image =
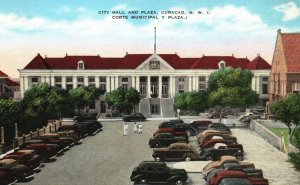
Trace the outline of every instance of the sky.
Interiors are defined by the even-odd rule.
[[[300,0],[187,0],[99,0],[95,1],[89,0],[45,0],[41,1],[31,0],[0,0],[0,70],[15,78],[19,76],[18,70],[23,68],[39,53],[44,57],[63,57],[67,55],[99,55],[105,57],[122,57],[127,53],[153,53],[154,37],[154,27],[157,27],[157,53],[176,53],[182,57],[199,57],[203,55],[233,55],[239,57],[247,57],[252,60],[259,54],[271,64],[278,29],[285,33],[300,32]],[[140,20],[128,19],[115,19],[111,16],[123,16],[128,15],[128,11],[138,11],[139,15],[143,11],[155,11],[157,14],[142,14],[146,16],[158,16],[159,19],[144,19]],[[187,14],[164,14],[164,11],[183,11]],[[176,19],[168,19],[168,17],[183,16],[184,20]],[[109,11],[109,14],[98,14],[102,11]],[[113,15],[112,11],[120,11]],[[188,14],[191,10],[195,14]],[[204,14],[197,14],[200,10]],[[125,14],[119,14],[122,10]],[[167,17],[163,20],[161,16]]]

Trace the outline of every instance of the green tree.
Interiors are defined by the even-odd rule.
[[[197,114],[204,111],[208,106],[208,102],[207,99],[208,95],[207,92],[200,91],[198,92],[192,91],[194,92],[180,93],[175,96],[175,108],[178,109],[179,109],[189,114]]]
[[[139,94],[137,90],[133,88],[126,89],[126,88],[119,87],[119,88],[115,90],[108,93],[107,92],[106,98],[107,104],[113,107],[111,108],[118,110],[118,111],[123,113],[126,112],[132,112],[134,109],[134,105],[137,105],[140,101],[140,99]]]
[[[271,105],[270,109],[271,113],[275,116],[275,121],[280,121],[287,126],[289,130],[290,140],[291,140],[294,134],[295,133],[299,133],[300,117],[300,95],[296,94],[289,94],[289,95],[282,99],[283,100],[273,102]]]
[[[186,100],[187,94],[188,93],[179,93],[175,95],[175,99],[174,100],[175,104],[175,108],[178,109],[183,110],[187,110],[188,104]]]
[[[221,118],[223,113],[230,107],[234,107],[245,108],[252,105],[258,103],[258,94],[251,89],[251,81],[254,74],[249,70],[244,70],[237,68],[238,69],[230,68],[225,68],[214,72],[210,75],[208,84],[208,88],[209,98],[208,96],[210,107],[221,107],[220,118]]]
[[[7,144],[11,144],[14,137],[14,127],[15,123],[20,123],[20,107],[18,102],[15,102],[11,99],[0,99],[0,127],[4,127],[5,135],[5,143]]]
[[[100,90],[93,87],[87,87],[81,86],[79,87],[78,87],[69,91],[70,100],[76,109],[77,110],[77,114],[81,114],[82,113],[85,108],[87,113],[89,110],[89,105],[97,99],[99,98],[100,94]]]

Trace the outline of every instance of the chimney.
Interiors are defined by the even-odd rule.
[[[257,56],[260,57],[260,54],[258,52]]]
[[[128,52],[126,52],[126,55],[128,55]]]
[[[100,54],[96,55],[99,57],[100,57]]]
[[[45,55],[45,58],[47,58],[47,55]]]
[[[37,53],[37,55],[40,55],[40,53]]]
[[[248,59],[247,55],[246,58],[247,59]]]
[[[206,56],[204,55],[206,54],[202,54],[202,57]]]
[[[177,52],[175,52],[175,55],[177,55]]]
[[[67,52],[66,55],[67,56],[68,56]]]
[[[232,57],[234,57],[234,54],[232,54]]]

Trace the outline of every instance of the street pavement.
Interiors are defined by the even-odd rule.
[[[25,183],[19,183],[17,184],[42,185],[133,185],[129,178],[133,168],[137,166],[141,161],[149,160],[153,160],[152,155],[152,149],[149,148],[148,141],[161,121],[159,120],[154,120],[143,122],[143,134],[133,134],[133,127],[134,123],[129,123],[129,132],[128,136],[123,136],[123,122],[118,120],[102,121],[104,127],[103,131],[94,136],[90,136],[84,139],[81,145],[74,146],[62,156],[56,158],[56,161],[45,164],[45,165],[32,181]],[[237,137],[239,142],[243,145],[246,152],[245,159],[254,163],[256,167],[263,170],[265,177],[269,179],[271,185],[285,185],[300,184],[300,173],[295,171],[290,163],[286,162],[287,156],[280,152],[251,130],[239,128],[232,129],[233,135]],[[190,179],[189,185],[200,185],[205,184],[202,180],[202,168],[209,162],[205,161],[190,162],[168,162],[168,166],[176,168],[186,168]],[[187,122],[198,118],[193,117],[188,119],[184,118],[182,119]],[[227,123],[234,122],[236,120],[227,120]],[[191,140],[196,139],[192,137]]]

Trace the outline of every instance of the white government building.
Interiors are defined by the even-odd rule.
[[[31,60],[24,69],[20,69],[20,85],[21,97],[23,97],[25,91],[37,83],[44,82],[57,87],[67,89],[75,88],[82,85],[99,87],[103,92],[109,92],[121,87],[127,88],[132,87],[139,91],[141,98],[140,104],[136,107],[136,111],[142,112],[144,115],[152,117],[159,116],[165,117],[174,116],[173,107],[173,97],[178,93],[185,92],[206,90],[209,76],[213,72],[221,68],[228,67],[247,69],[251,70],[254,74],[252,82],[252,89],[258,93],[262,103],[268,100],[268,79],[270,72],[271,66],[258,54],[256,58],[251,61],[247,58],[237,58],[233,56],[203,56],[199,58],[182,58],[176,54],[127,54],[121,58],[116,58],[102,57],[98,55],[94,56],[71,56],[67,55],[61,58],[55,58],[43,57],[39,54]],[[110,110],[105,101],[105,93],[90,108],[94,109],[104,115]]]

